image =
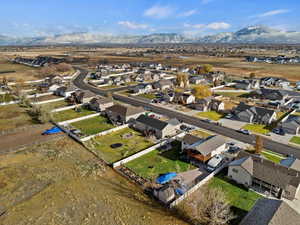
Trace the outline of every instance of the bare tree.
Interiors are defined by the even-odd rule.
[[[39,72],[39,76],[42,78],[55,74],[57,71],[57,69],[55,67],[51,66],[46,66],[42,68]]]
[[[256,135],[256,139],[255,150],[255,154],[261,154],[261,153],[263,149],[263,140],[261,136],[260,135]]]
[[[58,72],[67,72],[71,70],[72,68],[72,66],[66,63],[61,63],[59,64],[58,64],[54,66]]]
[[[205,225],[223,225],[228,224],[231,220],[235,218],[234,214],[232,213],[230,204],[222,190],[218,188],[211,188],[207,186],[202,187],[200,191],[192,196],[194,197],[183,206],[184,213],[183,211],[184,216],[189,218],[193,224],[198,225],[198,224]]]

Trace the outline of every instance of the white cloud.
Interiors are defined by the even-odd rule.
[[[146,24],[138,24],[133,22],[127,21],[119,21],[118,24],[130,29],[147,29],[149,26]]]
[[[144,16],[146,16],[158,19],[164,18],[168,17],[173,14],[174,10],[173,8],[169,6],[165,6],[155,5],[148,9],[144,12]]]
[[[231,27],[231,25],[227,23],[223,22],[213,22],[215,23],[205,24],[191,24],[185,23],[184,26],[185,28],[200,29],[207,29],[218,30],[227,29]]]
[[[279,10],[274,10],[270,11],[260,14],[259,14],[255,16],[252,17],[256,17],[260,18],[263,17],[267,17],[276,15],[283,14],[290,12],[290,10],[284,9],[277,9]]]
[[[223,29],[227,29],[231,27],[231,25],[227,23],[223,22],[213,22],[215,23],[211,23],[206,26],[208,29],[219,30]]]
[[[193,15],[197,13],[197,10],[191,10],[184,12],[178,15],[181,17],[188,17]]]

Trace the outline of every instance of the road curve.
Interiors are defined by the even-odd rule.
[[[255,144],[255,135],[245,135],[237,132],[236,130],[218,125],[211,123],[206,122],[202,119],[187,115],[183,113],[176,112],[165,108],[154,105],[140,99],[127,97],[119,94],[113,94],[114,99],[118,100],[131,105],[138,106],[146,107],[152,111],[156,113],[163,114],[171,118],[176,118],[186,123],[205,129],[224,136],[235,139],[242,142],[250,144]],[[263,138],[264,148],[265,148],[271,151],[285,155],[292,155],[300,159],[300,149],[287,145],[265,138]],[[101,90],[85,83],[84,80],[88,71],[78,68],[81,73],[73,81],[74,85],[81,89],[85,90],[89,90],[95,94],[105,96],[108,92],[112,93],[121,90],[127,89],[123,87],[109,90]]]

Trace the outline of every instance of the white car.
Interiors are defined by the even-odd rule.
[[[221,155],[217,155],[215,156],[208,161],[206,168],[209,172],[212,172],[213,171],[220,166],[221,166],[222,163],[225,157]]]

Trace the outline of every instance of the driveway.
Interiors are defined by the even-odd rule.
[[[237,130],[240,129],[247,124],[246,122],[238,121],[239,120],[234,120],[223,118],[218,121],[222,124],[222,126]]]

